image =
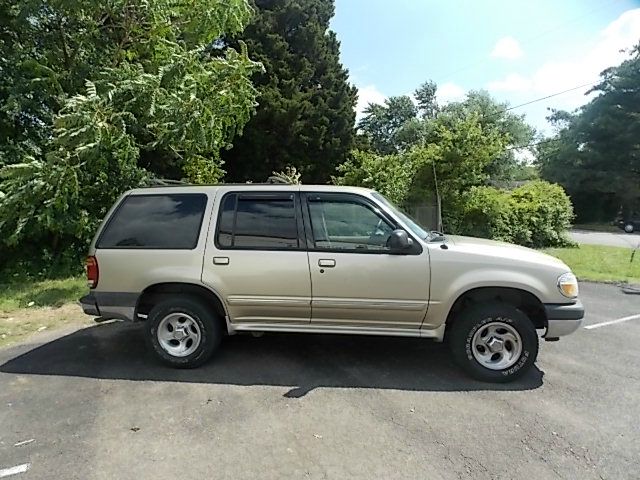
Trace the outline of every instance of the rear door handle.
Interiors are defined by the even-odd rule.
[[[335,267],[336,263],[337,262],[333,259],[319,259],[318,262],[318,266],[326,268],[331,268]]]
[[[228,265],[229,263],[229,258],[227,257],[213,257],[213,263],[216,265]]]

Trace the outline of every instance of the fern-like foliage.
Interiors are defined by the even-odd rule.
[[[256,107],[256,92],[249,77],[263,67],[250,59],[243,43],[237,50],[222,45],[218,39],[242,31],[251,16],[251,8],[246,0],[163,0],[145,1],[63,0],[44,3],[18,0],[10,6],[0,6],[3,31],[8,35],[0,40],[0,170],[0,260],[17,256],[38,258],[72,251],[74,256],[86,247],[98,223],[118,196],[126,189],[144,184],[150,177],[172,178],[204,183],[218,181],[224,173],[219,154],[242,129]]]

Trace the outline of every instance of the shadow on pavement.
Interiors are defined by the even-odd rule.
[[[86,328],[37,347],[1,365],[0,373],[73,376],[104,379],[147,380],[238,385],[268,385],[293,387],[284,396],[298,399],[317,387],[395,389],[421,391],[468,391],[487,390],[514,391],[535,389],[542,385],[543,373],[536,367],[521,379],[510,384],[493,384],[478,382],[470,379],[454,365],[445,345],[422,339],[407,338],[329,335],[273,334],[258,338],[241,335],[227,338],[216,356],[201,368],[190,370],[175,370],[158,364],[145,345],[142,324],[109,323]]]

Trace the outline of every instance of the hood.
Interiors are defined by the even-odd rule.
[[[446,235],[446,239],[452,246],[457,251],[484,257],[491,257],[496,264],[500,264],[516,262],[522,262],[555,268],[562,272],[566,272],[570,271],[569,267],[560,260],[542,252],[529,248],[504,242],[496,241],[487,239],[454,235]]]

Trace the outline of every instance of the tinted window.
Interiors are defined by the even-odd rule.
[[[207,200],[207,196],[203,194],[170,194],[166,195],[132,195],[127,197],[116,211],[101,236],[97,248],[146,248],[169,249],[192,249],[196,247]]]
[[[241,195],[228,195],[224,200],[219,219],[217,235],[218,246],[225,248],[298,248],[298,238],[296,218],[293,198],[245,198]]]
[[[380,251],[388,250],[387,241],[394,228],[386,220],[367,205],[358,202],[326,200],[313,200],[308,203],[315,247],[321,249],[345,250]]]
[[[221,210],[218,222],[218,230],[217,237],[218,245],[222,247],[231,247],[233,238],[233,224],[235,215],[237,195],[233,194],[226,196],[221,207]]]

